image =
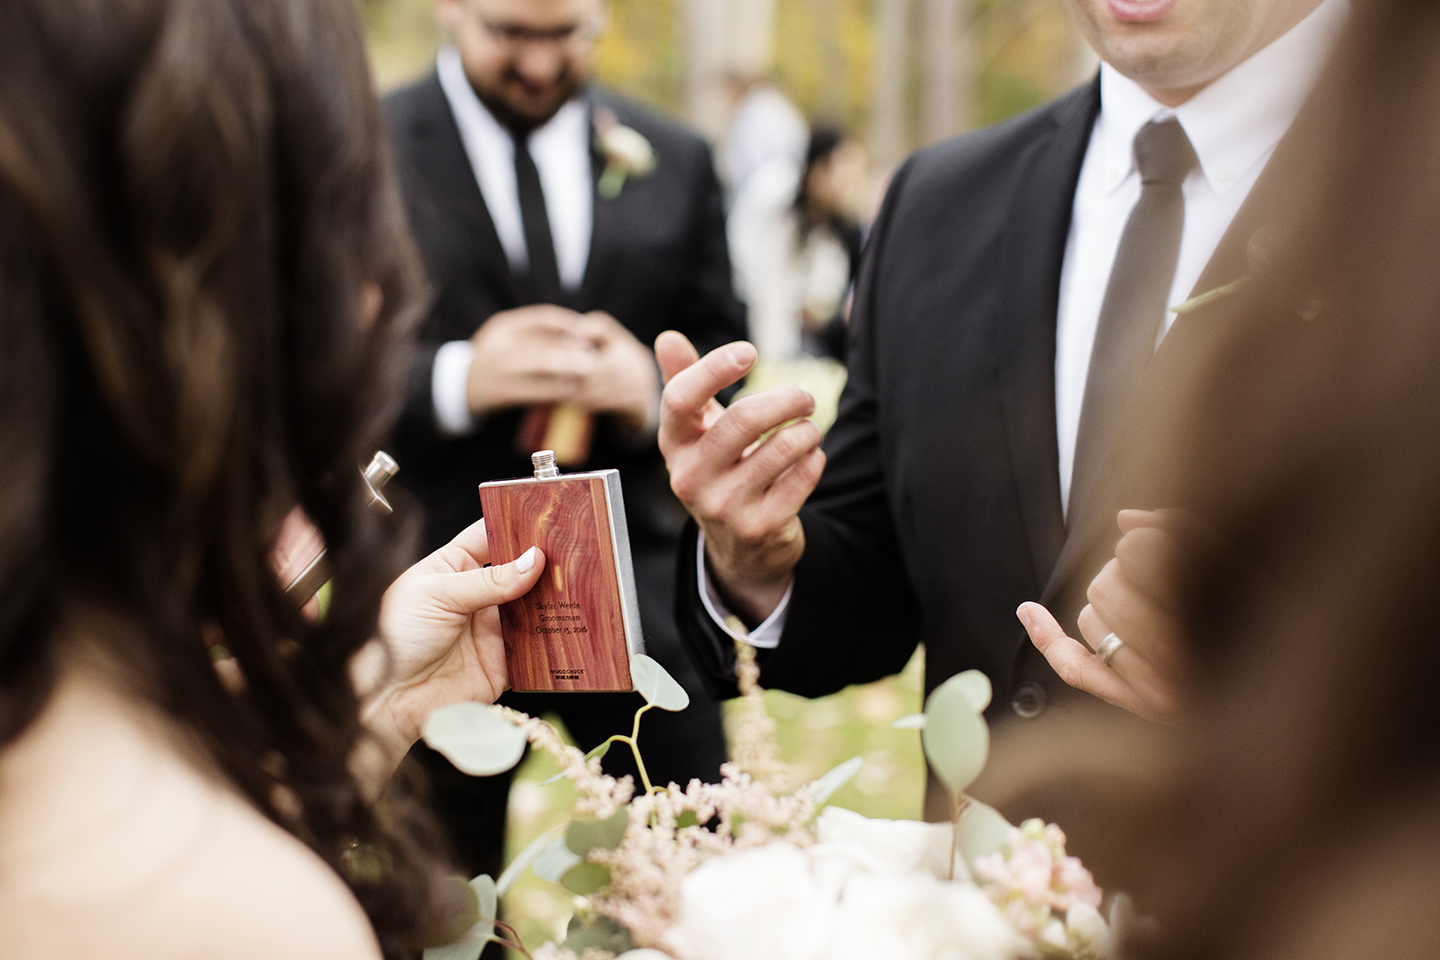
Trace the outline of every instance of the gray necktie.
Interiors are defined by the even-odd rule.
[[[1176,118],[1148,122],[1134,140],[1135,161],[1142,181],[1141,194],[1122,235],[1102,305],[1086,383],[1079,425],[1067,515],[1072,518],[1112,479],[1105,474],[1119,416],[1156,345],[1175,273],[1184,222],[1183,181],[1198,162],[1193,148]]]

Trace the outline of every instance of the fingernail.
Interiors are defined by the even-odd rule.
[[[755,350],[753,346],[746,342],[740,342],[733,345],[728,349],[733,362],[740,366],[748,366],[755,360]]]
[[[521,574],[527,573],[532,569],[535,564],[537,548],[533,546],[523,554],[516,560],[516,570]]]
[[[1016,613],[1017,617],[1020,621],[1028,630],[1031,625],[1031,615],[1028,603],[1022,603],[1017,609]]]

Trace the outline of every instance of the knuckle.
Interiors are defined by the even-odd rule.
[[[680,417],[688,412],[688,405],[679,388],[673,386],[676,381],[672,380],[671,384],[666,386],[661,395],[661,407],[662,415],[674,418]]]
[[[1088,586],[1086,596],[1090,604],[1095,607],[1104,607],[1113,599],[1115,591],[1112,579],[1107,574],[1108,568],[1100,573]]]
[[[696,490],[693,481],[685,474],[681,472],[671,472],[670,484],[672,491],[681,502],[688,505],[696,501]]]

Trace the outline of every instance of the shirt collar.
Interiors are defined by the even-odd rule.
[[[462,140],[478,136],[481,142],[492,147],[505,150],[507,159],[513,162],[513,139],[508,129],[498,121],[476,94],[465,73],[459,52],[453,47],[445,46],[437,54],[437,72],[443,90],[462,133]],[[589,112],[584,93],[569,100],[550,120],[530,132],[526,139],[532,151],[541,143],[572,137],[578,132],[584,143],[585,129],[589,122]]]
[[[1325,65],[1350,13],[1350,0],[1324,0],[1312,13],[1288,32],[1201,90],[1178,108],[1167,108],[1106,62],[1101,65],[1101,122],[1097,130],[1102,142],[1106,192],[1117,190],[1134,170],[1133,142],[1141,127],[1157,117],[1175,115],[1196,151],[1202,174],[1216,195],[1223,195],[1246,179],[1245,174],[1268,158],[1301,109]]]

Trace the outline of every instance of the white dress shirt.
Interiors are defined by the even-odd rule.
[[[1173,307],[1186,300],[1223,235],[1314,86],[1349,16],[1350,0],[1324,0],[1305,20],[1175,109],[1165,107],[1107,63],[1101,66],[1101,105],[1077,182],[1071,225],[1060,276],[1055,360],[1057,435],[1062,502],[1067,504],[1082,402],[1101,306],[1124,228],[1140,194],[1140,179],[1134,163],[1133,140],[1144,124],[1159,117],[1175,116],[1193,145],[1200,163],[1184,182],[1185,221],[1170,302]],[[729,633],[758,647],[775,647],[783,629],[790,591],[770,617],[745,638],[724,623],[729,614],[705,573],[703,534],[697,556],[706,611]],[[1161,338],[1175,319],[1170,311],[1162,324]]]
[[[539,173],[561,282],[568,291],[579,290],[588,261],[593,225],[593,176],[591,156],[591,125],[588,107],[581,99],[567,102],[551,119],[528,134],[527,145]],[[515,149],[512,135],[481,102],[465,74],[458,51],[447,46],[437,55],[437,73],[483,198],[512,270],[519,274],[528,271],[529,261],[515,175]],[[432,398],[439,427],[453,435],[469,434],[477,425],[468,408],[466,385],[474,351],[468,341],[446,342],[437,352],[432,371]]]

